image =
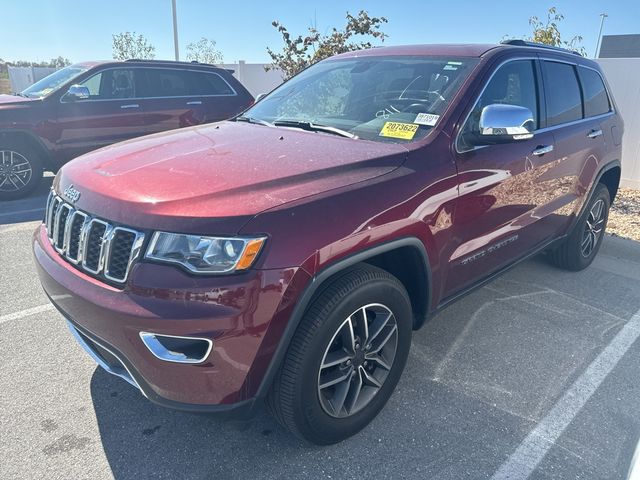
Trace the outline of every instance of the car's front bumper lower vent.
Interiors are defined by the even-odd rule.
[[[96,218],[88,213],[78,210],[58,196],[51,192],[47,201],[45,217],[45,224],[48,237],[56,251],[68,261],[88,273],[118,283],[125,282],[132,265],[138,259],[144,240],[144,233],[124,226],[116,226],[104,220]]]

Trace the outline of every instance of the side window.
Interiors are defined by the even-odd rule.
[[[189,85],[189,91],[190,95],[235,95],[234,91],[230,86],[219,74],[215,73],[191,71],[186,71],[182,73],[188,77]]]
[[[87,87],[90,95],[89,99],[95,98],[99,98],[100,94],[100,89],[102,78],[102,72],[97,74],[84,81],[81,85]]]
[[[189,88],[184,73],[176,69],[144,68],[145,78],[145,82],[143,90],[143,97],[176,97],[189,95]]]
[[[545,93],[547,105],[547,126],[553,126],[581,119],[583,114],[580,89],[576,75],[574,65],[550,61],[544,61],[545,89]]]
[[[480,96],[462,129],[459,150],[465,150],[470,149],[469,136],[479,132],[479,121],[483,108],[492,104],[505,104],[526,107],[532,112],[536,128],[539,127],[539,113],[536,77],[533,60],[514,60],[505,64],[496,71]]]
[[[595,116],[609,112],[611,108],[607,93],[602,79],[596,71],[579,66],[578,71],[583,90],[584,100],[585,117]]]
[[[131,69],[107,69],[95,75],[84,81],[81,85],[88,87],[90,94],[90,99],[121,99],[134,98],[136,95],[136,86],[134,76],[134,71]]]

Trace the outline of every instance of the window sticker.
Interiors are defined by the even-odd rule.
[[[448,64],[443,67],[443,70],[452,70],[454,71],[458,69],[458,66]]]
[[[378,136],[402,139],[411,140],[414,136],[416,132],[419,127],[420,126],[416,124],[395,122],[385,122],[383,127]]]
[[[432,126],[434,126],[438,120],[439,119],[439,115],[434,114],[422,113],[418,113],[414,121],[414,123],[421,125]]]

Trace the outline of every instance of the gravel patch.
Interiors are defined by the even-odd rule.
[[[615,199],[610,211],[607,227],[608,233],[618,236],[640,241],[640,190],[636,190],[620,188]]]

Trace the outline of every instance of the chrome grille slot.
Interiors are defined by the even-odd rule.
[[[47,200],[44,222],[48,238],[56,251],[62,255],[65,259],[79,268],[97,277],[103,277],[110,281],[120,283],[125,282],[133,263],[138,259],[144,240],[144,233],[122,226],[115,226],[106,221],[94,217],[89,214],[74,208],[52,192]]]
[[[142,244],[143,236],[139,232],[129,229],[121,227],[116,227],[113,231],[108,251],[105,256],[106,260],[105,271],[105,277],[111,280],[117,281],[121,281],[127,276],[131,261],[132,256],[137,256]]]
[[[51,204],[49,208],[48,217],[47,231],[49,238],[53,239],[55,227],[55,221],[57,210],[62,203],[61,199],[57,197],[54,197],[51,202]]]
[[[88,216],[82,212],[75,210],[67,223],[67,231],[65,235],[66,240],[65,253],[66,258],[71,262],[75,264],[79,263],[82,259],[81,242],[81,237],[83,228],[87,222]]]
[[[55,249],[60,253],[64,253],[64,244],[66,228],[66,222],[69,216],[73,209],[70,204],[61,204],[57,209],[55,219],[53,242]]]
[[[100,272],[103,263],[102,260],[102,256],[104,249],[104,244],[108,234],[109,234],[109,225],[105,222],[94,218],[89,223],[86,237],[84,245],[83,259],[82,264],[83,268],[91,273],[96,274]]]

